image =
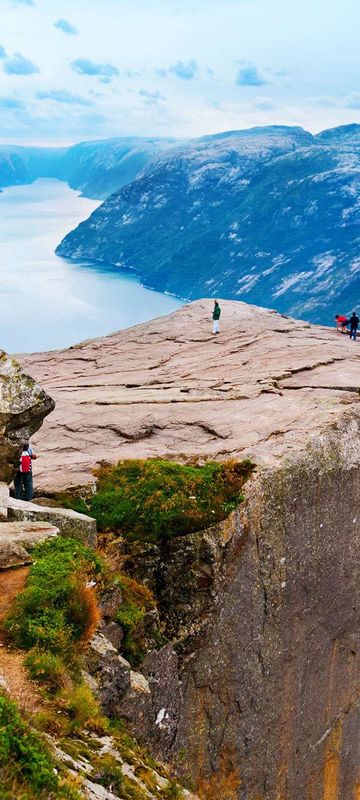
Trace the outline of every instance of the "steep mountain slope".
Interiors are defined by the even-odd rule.
[[[359,204],[357,197],[360,186],[360,126],[349,126],[314,137],[298,128],[275,127],[235,132],[200,139],[159,158],[134,182],[115,194],[62,242],[57,251],[59,255],[75,258],[89,258],[135,269],[147,284],[191,298],[207,295],[243,299],[317,322],[329,322],[337,310],[348,312],[360,301],[358,243]]]
[[[146,164],[160,152],[176,144],[174,139],[127,137],[81,143],[68,148],[45,148],[10,146],[0,146],[0,187],[31,182],[40,177],[56,178],[68,182],[72,189],[80,189],[85,196],[103,199],[133,180],[140,174]]]
[[[170,139],[130,137],[112,139],[94,142],[86,142],[75,145],[67,150],[60,166],[59,177],[68,182],[71,188],[80,189],[84,195],[89,197],[104,198],[134,180],[141,172],[147,163],[153,159],[160,152],[175,144],[175,140]]]

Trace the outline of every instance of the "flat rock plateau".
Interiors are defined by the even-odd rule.
[[[87,341],[66,350],[21,356],[22,365],[56,401],[56,408],[33,439],[41,457],[35,466],[37,492],[51,493],[94,483],[93,469],[103,460],[111,462],[127,458],[165,457],[183,459],[196,456],[202,459],[252,458],[258,463],[271,464],[303,445],[307,439],[344,414],[349,406],[360,402],[360,346],[333,330],[290,319],[272,311],[233,301],[222,301],[221,334],[214,337],[211,332],[212,301],[200,300],[185,306],[170,315],[103,338]]]

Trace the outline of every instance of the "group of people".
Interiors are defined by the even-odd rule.
[[[359,318],[354,310],[350,318],[344,315],[335,314],[336,326],[336,330],[346,334],[349,326],[350,328],[350,338],[355,341],[357,337],[357,332],[359,325]]]
[[[350,338],[356,342],[359,323],[359,318],[354,310],[350,318],[344,315],[335,314],[336,326],[336,330],[344,333],[348,333],[348,326],[350,329]],[[219,334],[219,322],[221,314],[221,309],[218,300],[214,300],[214,307],[212,316],[213,324],[213,334]]]

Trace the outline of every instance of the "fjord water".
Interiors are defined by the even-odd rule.
[[[84,261],[75,264],[56,256],[54,250],[63,237],[98,206],[99,202],[81,197],[63,182],[51,179],[39,179],[32,184],[5,188],[0,196],[0,348],[12,352],[28,352],[66,347],[84,339],[100,336],[171,312],[181,304],[178,299],[142,287],[136,275],[105,264],[96,266]]]

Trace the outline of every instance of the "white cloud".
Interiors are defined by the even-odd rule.
[[[6,109],[13,122],[0,130],[3,140],[37,140],[48,143],[127,134],[195,136],[227,129],[267,124],[301,125],[313,131],[360,120],[358,89],[353,79],[359,58],[357,33],[360,22],[360,6],[353,3],[352,12],[344,15],[338,0],[303,0],[301,5],[282,0],[189,0],[94,0],[54,0],[29,4],[29,0],[18,0],[11,13],[2,13],[1,43],[9,58],[0,50],[0,97],[11,99],[14,87],[27,111],[14,120],[14,110]],[[92,109],[81,108],[80,98],[87,99],[96,87],[98,92],[91,95]],[[27,68],[21,60],[11,68],[13,50],[28,62]],[[0,0],[0,8],[8,10],[11,0]],[[67,25],[79,33],[75,35],[65,30]],[[65,92],[62,102],[54,93]],[[38,93],[48,94],[47,100],[38,98]],[[291,75],[291,88],[287,82],[287,75]],[[78,102],[64,101],[71,96]]]

